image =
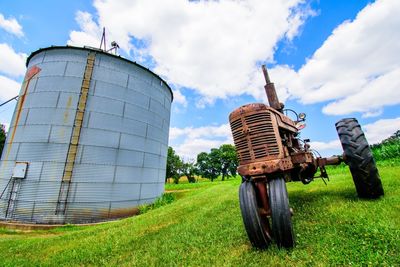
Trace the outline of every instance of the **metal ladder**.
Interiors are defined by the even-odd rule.
[[[77,153],[79,140],[83,122],[84,115],[86,107],[89,89],[94,66],[95,59],[96,53],[91,51],[88,56],[83,79],[78,105],[75,117],[74,122],[72,133],[69,146],[65,165],[62,179],[55,213],[57,215],[64,215],[67,207],[69,191],[70,191],[72,175]]]
[[[21,185],[21,179],[16,179],[18,178],[11,177],[9,183],[11,182],[11,186],[10,188],[7,206],[5,213],[5,219],[10,218],[12,218],[15,208],[16,204],[17,195]]]

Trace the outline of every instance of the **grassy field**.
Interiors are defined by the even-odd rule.
[[[265,251],[258,251],[251,248],[242,224],[238,202],[238,194],[239,178],[223,182],[169,185],[166,188],[176,194],[176,200],[169,204],[150,210],[139,216],[99,225],[82,227],[72,226],[45,231],[19,232],[0,228],[0,266],[33,265],[54,266],[98,265],[118,266],[123,265],[154,266],[278,266],[377,265],[400,266],[400,166],[383,165],[379,167],[386,195],[381,199],[373,201],[359,200],[356,196],[354,187],[347,168],[336,168],[330,170],[331,181],[326,186],[320,179],[306,186],[300,183],[289,183],[288,187],[291,205],[295,212],[293,219],[298,246],[291,250],[279,250],[274,246]]]

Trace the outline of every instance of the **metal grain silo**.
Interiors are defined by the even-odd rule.
[[[138,205],[152,202],[164,192],[164,186],[171,104],[173,96],[170,87],[157,75],[138,64],[103,51],[90,48],[64,47],[50,47],[33,52],[27,60],[27,70],[0,163],[0,193],[4,191],[0,201],[0,219],[39,223],[82,223],[99,221],[122,217],[134,214]]]

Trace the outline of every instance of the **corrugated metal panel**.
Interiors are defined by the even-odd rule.
[[[81,157],[80,163],[95,164],[114,165],[116,164],[117,156],[117,149],[113,148],[103,147],[89,146],[87,145],[83,147],[82,159]]]
[[[122,133],[121,136],[119,147],[122,149],[129,149],[137,151],[145,151],[146,148],[147,150],[146,141],[147,139],[143,136],[139,136],[127,134]]]
[[[75,110],[69,109],[65,109],[43,108],[36,108],[34,109],[29,109],[29,112],[26,124],[32,125],[37,124],[48,125],[71,126],[73,125],[74,118],[75,114]]]
[[[152,168],[141,168],[137,167],[121,166],[117,166],[116,169],[115,179],[115,183],[154,183],[158,182],[158,169]],[[165,176],[165,171],[164,174]]]
[[[17,156],[16,160],[19,161],[29,162],[34,161],[49,161],[64,162],[66,157],[67,149],[68,151],[68,145],[66,144],[39,143],[21,143]]]
[[[153,154],[145,153],[144,162],[143,166],[149,168],[155,168],[157,169],[163,166],[161,166],[162,162],[161,161],[161,157],[162,156]]]
[[[6,143],[3,149],[2,158],[2,160],[6,161],[9,160],[14,160],[16,159],[20,144],[18,143]]]
[[[58,126],[55,125],[51,126],[51,129],[49,141],[51,143],[58,143],[67,144],[70,142],[72,131],[72,127],[64,126]]]
[[[134,91],[130,90],[126,90],[124,97],[126,98],[127,103],[134,105],[135,105],[145,108],[143,109],[148,109],[149,107],[149,103],[151,99],[151,97],[147,96],[146,95],[139,92]]]
[[[74,93],[79,93],[80,91],[80,87],[82,83],[82,78],[76,77],[54,76],[44,77],[40,76],[37,81],[35,92],[41,92],[48,91],[53,92],[58,91]]]
[[[141,190],[140,195],[141,193],[141,198],[146,199],[155,197],[154,196],[154,192],[162,193],[164,189],[164,183],[153,183],[151,184],[142,184]]]
[[[161,127],[159,129],[160,125],[157,126],[153,125],[148,125],[147,136],[147,137],[151,139],[160,141],[161,143],[166,144],[168,141],[168,137]]]
[[[65,76],[79,77],[82,78],[85,70],[85,64],[81,64],[86,62],[76,62],[68,61],[65,72]]]
[[[81,136],[80,139],[79,143],[82,145],[87,146],[85,145],[94,146],[102,146],[112,148],[118,148],[120,137],[120,133],[118,132],[88,128],[82,128]]]
[[[125,107],[124,116],[127,118],[133,119],[153,125],[162,125],[163,119],[160,115],[152,111],[149,112],[148,108],[144,108],[134,105],[126,104]]]
[[[75,110],[78,104],[79,96],[79,94],[77,93],[69,93],[61,92],[58,100],[57,107],[63,109],[73,109]]]
[[[164,186],[170,112],[172,96],[169,87],[156,75],[132,63],[100,52],[96,57],[80,134],[65,213],[60,215],[55,215],[68,150],[70,146],[73,126],[76,121],[78,101],[83,87],[83,78],[89,49],[56,48],[35,53],[29,60],[28,70],[35,65],[42,70],[31,79],[19,116],[18,126],[13,119],[10,129],[15,129],[15,134],[8,152],[4,152],[0,167],[0,189],[6,185],[9,180],[16,161],[25,161],[29,164],[26,178],[14,182],[19,185],[13,207],[6,218],[5,213],[11,194],[10,190],[6,192],[7,197],[0,200],[0,218],[39,223],[79,223],[99,221],[132,215],[137,211],[138,204],[149,203],[162,194]]]
[[[88,98],[87,106],[86,109],[87,111],[91,111],[108,114],[114,115],[122,117],[124,108],[124,103],[123,101],[119,101],[104,97],[93,96],[93,97]],[[104,108],[107,107],[107,109]]]
[[[119,166],[124,166],[141,167],[143,166],[144,156],[144,152],[133,151],[129,150],[124,150],[120,149],[117,154],[117,163],[115,163]]]
[[[112,99],[121,101],[125,101],[125,97],[124,97],[127,90],[128,89],[123,86],[119,86],[115,85],[113,86],[113,90],[110,90],[110,87],[108,83],[96,80],[95,81],[95,87],[94,94],[95,96],[106,97]]]
[[[20,142],[41,143],[48,142],[49,140],[50,131],[51,127],[50,125],[25,125],[23,126],[19,126],[14,138],[14,142]]]
[[[35,78],[31,79],[27,88],[27,92],[26,90],[27,94],[29,94],[35,92],[35,90],[38,78],[37,80],[36,76]]]
[[[93,73],[93,79],[109,83],[111,85],[109,86],[116,85],[126,87],[126,86],[128,82],[128,74],[120,71],[118,71],[103,67],[98,67],[96,66]]]
[[[67,62],[59,61],[54,61],[52,62],[44,62],[40,64],[38,64],[41,69],[40,77],[53,76],[64,76],[66,68]]]
[[[113,178],[115,173],[115,166],[104,165],[92,164],[75,164],[72,180],[75,183],[109,183],[108,185],[113,182]]]
[[[24,106],[25,109],[34,108],[56,108],[59,97],[60,92],[35,92],[33,93],[27,94]]]

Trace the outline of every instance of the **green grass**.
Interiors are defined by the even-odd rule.
[[[170,204],[176,200],[176,194],[172,193],[164,193],[161,197],[157,198],[154,203],[150,204],[143,205],[139,207],[139,213],[142,214],[161,207],[165,205]]]
[[[329,169],[330,181],[327,186],[321,180],[317,180],[308,185],[297,183],[289,183],[288,187],[291,205],[295,212],[293,220],[297,241],[296,247],[291,250],[280,250],[273,246],[265,251],[257,251],[251,247],[242,224],[238,200],[238,187],[241,179],[232,179],[226,182],[168,185],[168,189],[176,196],[175,200],[152,209],[139,216],[99,225],[80,227],[72,225],[47,231],[18,232],[14,230],[0,229],[0,266],[80,266],[84,265],[109,266],[131,265],[140,266],[318,266],[337,265],[348,266],[379,265],[400,266],[400,166],[379,166],[385,191],[385,197],[374,201],[358,200],[350,174],[347,169],[341,167]]]

